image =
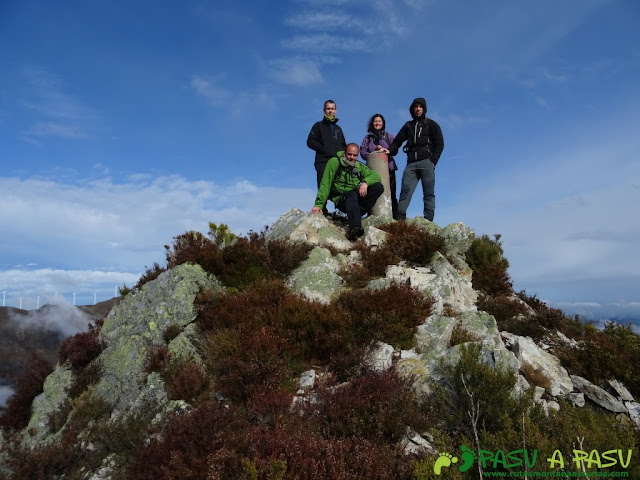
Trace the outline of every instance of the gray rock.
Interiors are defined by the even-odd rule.
[[[513,392],[512,397],[516,399],[520,398],[525,392],[531,388],[531,386],[524,376],[519,374]]]
[[[628,409],[625,405],[603,389],[593,384],[582,377],[576,375],[572,375],[571,378],[576,388],[577,389],[582,392],[592,401],[603,408],[616,413],[628,413]]]
[[[569,400],[574,407],[584,407],[585,403],[584,393],[580,392],[576,393],[577,392],[573,392],[566,395],[567,400]]]
[[[352,248],[352,243],[345,236],[346,232],[344,228],[338,226],[333,223],[327,218],[320,214],[309,214],[297,209],[292,209],[287,212],[275,223],[266,236],[267,240],[276,239],[288,239],[292,241],[300,241],[314,245],[328,247],[332,247],[341,250],[348,250]]]
[[[391,282],[408,283],[413,287],[417,289],[427,296],[433,296],[435,303],[433,311],[437,313],[442,313],[444,305],[448,304],[456,310],[461,311],[477,311],[476,303],[478,296],[471,286],[470,281],[464,279],[460,274],[448,261],[444,256],[436,251],[428,267],[411,267],[403,264],[388,266],[386,273],[386,281]]]
[[[501,335],[507,346],[515,355],[519,362],[521,370],[527,366],[532,369],[539,372],[549,380],[550,385],[547,390],[551,396],[565,395],[573,390],[573,384],[566,370],[561,365],[559,359],[551,354],[539,348],[531,338],[527,337],[522,337],[506,332],[502,332]]]
[[[635,424],[636,428],[640,428],[640,403],[633,401],[628,401],[624,403],[628,411],[631,421]]]
[[[375,227],[371,226],[366,228],[365,231],[364,241],[366,246],[373,247],[378,247],[382,245],[386,242],[387,236],[386,232]]]
[[[366,355],[364,361],[365,365],[375,371],[381,371],[388,370],[392,365],[394,350],[392,346],[383,342],[377,342]]]
[[[427,453],[431,455],[438,455],[439,452],[432,446],[428,440],[415,432],[409,430],[406,435],[402,438],[400,445],[406,455],[412,455],[421,456]]]
[[[550,400],[547,402],[549,410],[555,411],[556,412],[560,410],[560,404],[554,400]]]
[[[32,447],[39,444],[47,443],[54,439],[59,437],[59,432],[52,434],[49,427],[49,423],[50,419],[58,409],[62,408],[69,401],[66,391],[71,386],[72,376],[72,369],[68,366],[64,366],[56,365],[55,369],[46,379],[43,385],[43,392],[32,401],[31,416],[29,422],[22,439],[22,444],[28,447]]]
[[[307,258],[300,265],[289,277],[286,284],[294,291],[306,298],[328,304],[334,296],[338,294],[343,287],[343,280],[339,275],[340,263],[332,256],[330,251],[325,248],[319,247],[315,247],[309,254]]]
[[[626,402],[633,402],[634,398],[625,386],[620,382],[614,379],[604,382],[604,388],[608,390],[612,393],[616,395],[622,400]]]
[[[304,390],[313,389],[315,385],[316,377],[316,372],[313,370],[309,370],[302,373],[299,379],[298,383],[300,388]]]
[[[196,295],[202,288],[214,291],[222,291],[220,284],[197,265],[183,264],[163,273],[156,279],[144,285],[138,294],[126,296],[119,305],[113,309],[105,321],[100,333],[100,338],[107,346],[98,359],[104,373],[100,380],[94,387],[93,394],[102,399],[118,411],[128,411],[131,405],[137,402],[145,387],[147,374],[144,369],[150,348],[166,343],[162,335],[168,326],[175,325],[184,328],[196,318],[196,312],[193,304]],[[196,351],[188,340],[191,333],[185,333],[183,337],[174,339],[172,346],[174,352],[182,352],[185,357]]]

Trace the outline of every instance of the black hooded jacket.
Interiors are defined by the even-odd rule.
[[[433,120],[426,117],[427,105],[424,98],[415,98],[411,104],[409,109],[413,119],[405,123],[389,147],[390,155],[393,156],[397,154],[400,147],[406,141],[407,143],[403,150],[407,153],[407,162],[410,163],[421,160],[428,159],[435,165],[436,165],[444,148],[444,142],[442,132],[440,126]],[[424,114],[420,117],[415,117],[413,113],[413,106],[417,103],[423,105]]]

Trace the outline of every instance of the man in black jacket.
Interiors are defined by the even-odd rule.
[[[412,120],[405,123],[385,153],[395,156],[402,145],[406,140],[406,145],[403,149],[407,154],[407,165],[403,173],[401,191],[398,203],[397,220],[406,220],[406,211],[419,179],[422,184],[424,205],[423,216],[433,222],[435,206],[435,167],[444,148],[444,141],[440,126],[433,120],[426,117],[427,105],[424,98],[415,98],[410,107]]]
[[[336,156],[337,152],[346,150],[346,143],[344,135],[341,128],[337,124],[338,120],[335,116],[337,112],[336,103],[332,100],[327,100],[324,104],[324,116],[323,120],[315,123],[312,127],[307,140],[307,146],[316,152],[315,157],[315,167],[317,174],[317,184],[319,188],[325,168],[329,159]]]

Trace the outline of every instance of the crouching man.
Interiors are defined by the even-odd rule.
[[[328,199],[332,200],[336,207],[341,211],[347,214],[349,227],[347,237],[351,241],[355,240],[365,233],[361,225],[362,216],[369,212],[383,192],[383,187],[379,174],[362,163],[358,162],[359,148],[355,143],[349,143],[344,152],[338,152],[336,157],[331,158],[327,163],[319,187],[314,206],[309,213],[322,213]]]

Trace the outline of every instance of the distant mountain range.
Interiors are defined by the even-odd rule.
[[[582,302],[549,302],[548,300],[547,304],[552,307],[561,309],[566,315],[571,316],[578,315],[584,321],[592,322],[601,327],[607,322],[615,322],[622,325],[627,325],[631,323],[636,333],[640,333],[640,302],[610,303]]]

